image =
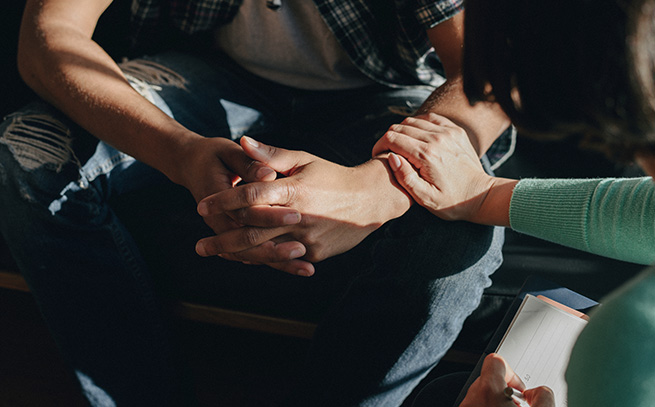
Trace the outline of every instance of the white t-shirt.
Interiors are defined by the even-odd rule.
[[[265,0],[244,0],[233,21],[218,28],[215,33],[216,46],[247,70],[259,76],[278,83],[298,88],[316,90],[347,89],[360,87],[374,83],[354,66],[321,16],[312,0],[283,0],[281,8],[274,10],[268,8]]]

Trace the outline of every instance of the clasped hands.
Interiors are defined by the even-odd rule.
[[[343,167],[307,153],[276,148],[243,136],[240,143],[242,151],[232,151],[232,154],[243,154],[251,160],[249,165],[237,164],[232,167],[241,167],[242,172],[253,174],[239,184],[240,177],[234,175],[231,185],[221,185],[217,192],[209,195],[194,194],[199,201],[197,211],[216,234],[197,241],[196,252],[202,256],[217,255],[226,259],[251,264],[266,264],[274,268],[296,275],[309,276],[315,272],[313,263],[349,250],[382,224],[394,216],[381,209],[385,202],[372,179],[379,178],[380,169],[387,172],[385,164],[379,160],[372,160],[357,167]],[[405,207],[411,205],[408,198]]]
[[[344,167],[304,152],[275,148],[246,137],[241,138],[241,148],[235,144],[223,161],[232,160],[239,155],[246,161],[233,166],[253,175],[243,177],[244,183],[236,184],[241,178],[233,173],[231,182],[214,187],[211,194],[203,193],[194,194],[199,201],[197,211],[217,235],[198,240],[195,251],[202,256],[218,255],[226,259],[252,264],[264,264],[292,274],[310,277],[315,271],[313,263],[349,250],[386,221],[401,215],[411,204],[412,199],[443,219],[474,220],[495,180],[483,171],[478,156],[464,130],[446,118],[435,114],[428,114],[409,118],[391,127],[373,148],[374,159],[357,167]],[[396,190],[405,200],[400,206],[391,204],[388,189],[380,193],[380,180],[392,186],[384,176],[394,178],[402,188]],[[386,161],[393,174],[388,173]]]

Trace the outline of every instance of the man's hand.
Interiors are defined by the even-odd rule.
[[[354,168],[340,166],[307,153],[274,148],[244,137],[241,144],[248,156],[274,169],[286,177],[270,182],[254,182],[223,191],[203,199],[198,206],[198,212],[204,217],[228,214],[236,224],[247,225],[240,228],[200,240],[196,251],[203,256],[220,255],[225,258],[254,263],[265,263],[292,274],[311,275],[315,271],[309,262],[316,262],[351,249],[387,220],[399,216],[409,208],[410,203],[403,193],[379,187],[380,179],[390,185],[385,164],[380,160],[373,160]],[[256,217],[279,206],[297,210],[302,218],[299,223],[281,227],[256,227]],[[303,260],[281,259],[277,257],[268,257],[275,245],[292,241],[301,242],[305,249]],[[401,194],[404,202],[391,208],[389,202],[396,201]],[[395,200],[388,197],[390,193],[396,194]]]
[[[546,387],[540,387],[528,390],[525,390],[525,386],[518,376],[516,375],[501,356],[497,354],[491,354],[486,357],[482,367],[481,374],[474,382],[469,389],[464,399],[459,407],[516,407],[516,404],[505,396],[504,389],[509,386],[522,391],[531,407],[555,407],[554,397],[552,391]]]
[[[264,182],[276,180],[276,172],[269,167],[247,156],[240,145],[227,139],[198,137],[186,145],[184,150],[180,152],[180,161],[187,164],[179,167],[179,171],[173,179],[187,188],[198,202],[210,195],[233,188],[240,182]],[[276,207],[263,206],[252,209],[248,220],[250,225],[260,227],[274,227],[300,223],[300,215],[297,210],[280,206]],[[304,246],[298,242],[291,241],[278,244],[270,242],[257,250],[261,252],[267,252],[270,260],[285,260],[302,256],[305,252]],[[238,213],[225,212],[213,215],[203,216],[204,221],[218,235],[240,228],[242,224],[238,222]]]
[[[186,187],[193,195],[197,202],[214,193],[234,187],[238,182],[271,181],[277,177],[275,171],[269,167],[247,156],[240,145],[230,140],[221,138],[213,138],[197,137],[187,143],[184,149],[179,152],[180,162],[186,163],[179,166],[178,173],[170,176],[174,181]]]

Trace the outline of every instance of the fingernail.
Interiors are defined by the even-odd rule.
[[[255,140],[247,136],[243,136],[243,139],[254,148],[259,148],[260,144]]]
[[[389,163],[391,168],[395,171],[399,169],[401,165],[400,159],[394,153],[390,153],[388,160]]]
[[[304,255],[304,251],[302,249],[296,248],[290,252],[289,257],[291,259],[295,259],[303,256]]]
[[[285,215],[283,218],[283,222],[285,225],[289,225],[296,224],[300,222],[301,218],[300,214],[297,212],[293,212],[295,213],[290,213]]]
[[[206,202],[200,202],[197,207],[197,211],[200,216],[205,216],[209,215],[209,208]]]
[[[197,242],[195,249],[197,254],[204,257],[207,257],[207,254],[205,246],[203,242]]]
[[[309,277],[312,276],[313,273],[308,270],[304,269],[300,269],[298,270],[297,271],[297,275],[305,277]]]

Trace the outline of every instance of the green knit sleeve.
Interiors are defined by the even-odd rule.
[[[514,230],[567,246],[612,258],[643,264],[652,264],[655,260],[655,184],[649,176],[644,178],[604,179],[523,179],[515,187],[510,206],[510,224]]]

